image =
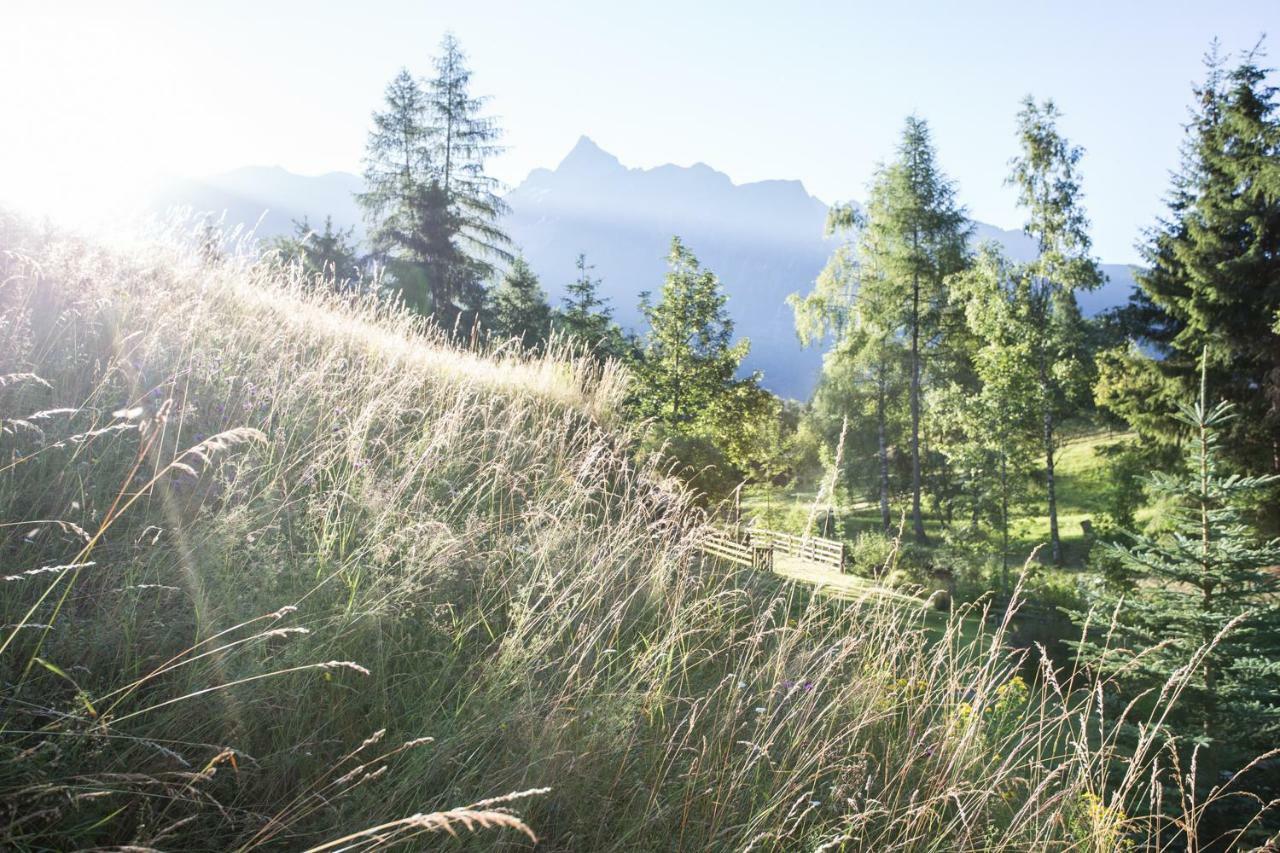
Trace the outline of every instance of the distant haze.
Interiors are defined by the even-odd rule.
[[[807,398],[818,380],[822,352],[800,348],[786,296],[809,289],[835,245],[822,237],[827,204],[809,194],[800,181],[774,180],[737,184],[708,164],[631,169],[583,136],[555,169],[536,169],[506,196],[513,212],[503,224],[556,303],[575,274],[574,262],[584,252],[623,327],[637,328],[643,323],[637,307],[641,291],[659,292],[666,268],[665,258],[672,236],[679,235],[703,264],[718,275],[730,297],[728,307],[739,335],[751,339],[751,352],[744,367],[762,371],[767,388],[787,397]],[[290,232],[293,220],[307,216],[317,227],[329,214],[339,227],[354,226],[363,237],[361,215],[352,195],[362,187],[359,176],[338,172],[312,177],[295,175],[277,167],[249,167],[204,180],[172,182],[153,201],[153,210],[178,205],[225,216],[225,223],[255,225],[261,237]],[[1110,281],[1096,292],[1081,295],[1082,307],[1088,315],[1125,301],[1133,285],[1128,266],[1106,265]],[[1013,258],[1027,259],[1035,252],[1031,241],[1021,233],[976,222],[976,239],[998,241]]]

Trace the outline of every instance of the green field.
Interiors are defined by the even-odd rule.
[[[1104,512],[1106,497],[1106,466],[1099,450],[1131,438],[1130,433],[1118,433],[1095,428],[1086,428],[1065,441],[1059,450],[1056,467],[1059,528],[1064,551],[1064,570],[1084,569],[1087,550],[1082,522],[1097,519]],[[798,488],[755,485],[745,488],[742,503],[743,516],[762,525],[794,533],[801,533],[809,519],[814,518],[814,531],[821,533],[826,501],[814,511],[817,494],[813,486]],[[832,537],[853,540],[859,532],[879,530],[880,518],[878,505],[867,500],[851,501],[842,497],[834,509],[834,526],[828,529]],[[1043,497],[1037,495],[1040,512],[1015,518],[1011,532],[1015,565],[1024,562],[1037,547],[1047,545],[1049,538],[1049,521]],[[903,524],[904,540],[909,537],[909,496],[899,495],[890,508],[894,519]],[[940,541],[944,531],[940,519],[929,513],[930,501],[925,497],[925,529],[933,545]]]

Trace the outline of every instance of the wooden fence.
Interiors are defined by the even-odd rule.
[[[770,545],[782,554],[826,566],[838,572],[844,572],[847,564],[847,549],[843,542],[815,536],[802,537],[777,531],[754,527],[747,529],[746,535],[751,543]]]
[[[821,565],[843,573],[847,564],[847,548],[843,542],[813,536],[801,537],[762,528],[752,527],[734,532],[718,532],[705,537],[701,549],[710,555],[743,565],[769,570],[773,569],[775,552]]]

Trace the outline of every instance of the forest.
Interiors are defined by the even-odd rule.
[[[450,849],[1265,850],[1280,842],[1280,99],[1263,50],[1208,50],[1160,217],[1140,235],[1141,264],[1129,303],[1086,318],[1076,296],[1103,285],[1081,178],[1088,141],[1064,137],[1061,106],[1041,92],[1014,106],[1006,180],[1037,254],[1023,262],[976,238],[962,188],[943,172],[927,115],[908,115],[869,184],[827,212],[832,253],[818,278],[788,299],[799,341],[824,353],[812,399],[781,399],[742,364],[748,352],[721,280],[673,233],[665,278],[639,297],[643,328],[621,328],[587,254],[557,305],[502,227],[503,189],[485,168],[503,144],[458,39],[445,35],[427,75],[399,72],[372,118],[364,164],[365,242],[318,210],[283,238],[234,241],[210,217],[176,226],[174,242],[128,257],[0,212],[0,545],[7,557],[0,651],[0,844],[13,849],[419,849],[428,837]],[[844,579],[798,578],[729,565],[697,543],[753,530],[840,543]]]

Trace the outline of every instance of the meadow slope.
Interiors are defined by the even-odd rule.
[[[341,299],[251,256],[211,260],[167,242],[114,251],[0,218],[0,625],[0,847],[23,850],[129,844],[152,849],[364,849],[394,843],[499,846],[547,850],[1112,850],[1127,836],[1158,846],[1180,830],[1151,812],[1154,745],[1118,749],[1119,715],[1092,686],[1048,669],[1032,686],[1016,676],[1021,660],[1003,644],[1000,620],[975,642],[961,641],[957,619],[938,641],[916,609],[815,597],[778,579],[701,560],[696,547],[704,522],[692,498],[655,463],[636,462],[631,436],[616,415],[626,376],[583,360],[461,349],[400,309],[369,299]]]

